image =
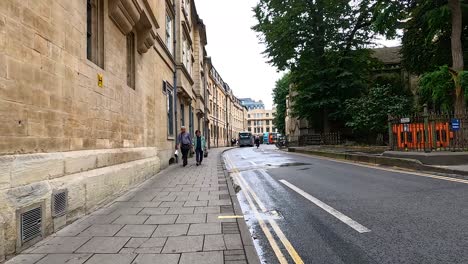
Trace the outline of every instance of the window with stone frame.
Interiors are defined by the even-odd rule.
[[[186,16],[189,17],[190,17],[190,0],[182,0],[183,6],[185,13]]]
[[[180,106],[180,122],[181,126],[185,126],[185,106],[186,105],[182,104]]]
[[[136,54],[135,35],[132,31],[126,36],[127,42],[127,65],[126,63],[127,71],[127,85],[133,89],[135,89],[135,56]]]
[[[173,89],[166,81],[162,84],[165,86],[164,89],[167,99],[167,120],[168,136],[170,137],[174,137],[174,94]]]
[[[87,26],[87,59],[91,61],[100,67],[104,69],[104,0],[87,0],[87,18],[86,22]]]
[[[183,37],[182,48],[182,62],[186,69],[188,68],[188,66],[187,64],[189,55],[188,52],[188,42],[187,38],[184,33]]]
[[[172,55],[174,52],[173,43],[174,39],[173,38],[174,20],[172,16],[169,12],[166,12],[166,23],[165,42],[166,46]]]

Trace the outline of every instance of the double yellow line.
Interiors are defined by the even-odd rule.
[[[255,201],[258,206],[263,213],[267,212],[266,206],[262,202],[257,195],[250,187],[242,176],[240,172],[226,155],[225,158],[231,169],[231,174],[238,179],[238,182],[242,189],[255,217],[259,223],[260,226],[271,246],[277,258],[281,264],[287,264],[288,262],[286,258],[283,254],[269,228],[260,214],[254,202]],[[303,261],[274,219],[268,218],[267,217],[267,221],[271,226],[274,232],[288,252],[291,257],[296,264],[303,264]]]

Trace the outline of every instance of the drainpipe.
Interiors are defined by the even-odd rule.
[[[174,62],[174,74],[173,78],[174,96],[174,124],[175,128],[176,144],[177,146],[178,121],[177,123],[178,117],[178,113],[177,108],[178,110],[177,104],[178,100],[177,99],[178,96],[177,91],[178,80],[177,75],[177,34],[178,22],[176,25],[177,19],[177,14],[178,14],[175,2],[174,0],[173,7],[175,13],[174,16],[174,26],[173,30],[174,38],[173,42]]]
[[[218,149],[219,145],[219,113],[218,96],[218,87],[216,87],[216,116],[215,114],[216,118],[216,146]]]
[[[209,102],[209,98],[207,98],[207,86],[206,62],[206,58],[204,55],[204,59],[203,68],[204,66],[203,72],[204,76],[203,81],[204,99],[204,109],[205,113],[203,117],[203,124],[204,136],[206,140],[208,137],[207,130],[207,119],[208,109],[207,105]]]
[[[228,100],[228,94],[226,97],[226,103],[225,101],[226,109],[226,118],[225,116],[226,120],[226,145],[229,146],[229,141],[230,143],[229,136],[229,124],[230,124],[228,116],[229,109]]]

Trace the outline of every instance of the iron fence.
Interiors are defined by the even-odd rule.
[[[315,134],[305,135],[299,136],[298,143],[299,146],[322,145],[338,145],[342,143],[341,141],[341,137],[340,133],[323,133],[319,134]]]
[[[389,145],[392,150],[405,151],[418,151],[423,152],[440,151],[464,151],[468,150],[468,112],[456,114],[452,113],[429,113],[426,109],[425,112],[420,114],[416,114],[409,116],[389,117]]]

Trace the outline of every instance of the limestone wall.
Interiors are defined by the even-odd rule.
[[[104,68],[99,67],[87,59],[87,26],[86,22],[87,6],[85,0],[0,0],[0,220],[0,253],[0,262],[4,251],[8,255],[16,252],[18,235],[17,210],[40,202],[45,205],[45,235],[49,234],[64,224],[92,211],[98,206],[158,172],[162,167],[166,167],[173,153],[174,143],[167,135],[167,99],[163,91],[163,80],[172,82],[174,69],[170,57],[159,40],[145,53],[136,53],[136,89],[127,86],[127,50],[126,37],[109,16],[109,1],[104,1]],[[68,210],[64,220],[58,221],[51,216],[51,193],[60,189],[68,190]],[[165,8],[159,8],[155,15],[159,25],[165,25]],[[144,12],[153,12],[146,9],[145,0],[137,0]],[[98,87],[98,73],[103,75],[103,87]],[[155,32],[165,32],[163,27]],[[158,1],[150,1],[153,6]]]
[[[162,84],[164,80],[172,81],[172,69],[154,49],[136,56],[137,69],[135,90],[126,85],[126,38],[107,15],[107,1],[105,1],[104,70],[86,59],[86,1],[50,0],[24,1],[20,0],[1,0],[0,5],[0,123],[0,154],[48,152],[129,147],[157,146],[162,150],[172,149],[172,142],[167,141],[167,127],[158,125],[162,122],[166,123],[168,116],[164,114],[166,107],[166,99],[162,92]],[[102,88],[98,86],[97,74],[103,74],[104,84]],[[159,14],[160,24],[164,25],[164,14]]]
[[[91,150],[57,153],[49,153],[0,156],[1,176],[0,199],[0,240],[4,231],[4,244],[6,254],[11,254],[21,248],[18,244],[18,229],[16,216],[17,210],[38,203],[44,203],[45,207],[45,235],[51,234],[65,225],[93,211],[98,207],[110,201],[118,195],[139,183],[153,176],[160,171],[160,162],[156,148],[123,148],[125,149]],[[52,219],[51,200],[53,191],[68,190],[68,207],[66,215],[60,219]],[[5,222],[4,228],[2,230],[2,216]]]

